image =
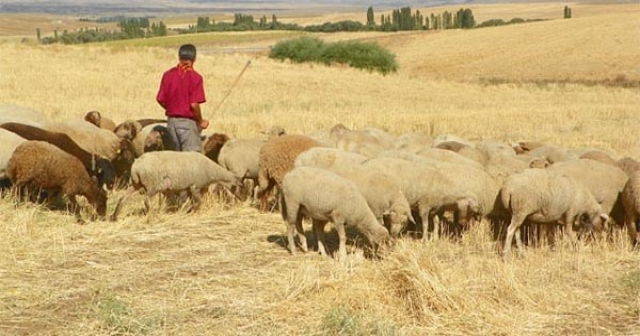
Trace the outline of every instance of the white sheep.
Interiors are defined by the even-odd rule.
[[[230,172],[223,168],[199,152],[155,151],[146,153],[135,160],[132,166],[130,184],[125,195],[119,200],[112,216],[112,220],[116,219],[124,200],[131,196],[135,191],[143,189],[147,195],[144,201],[146,213],[150,207],[150,198],[159,192],[168,196],[187,191],[193,202],[192,210],[196,210],[200,204],[201,195],[210,185],[215,183],[227,188],[232,189],[242,186],[240,180]]]
[[[437,237],[439,233],[438,222],[433,220],[435,215],[445,210],[453,210],[458,223],[463,224],[471,219],[481,215],[487,215],[492,212],[498,188],[495,182],[488,174],[481,169],[468,166],[424,159],[412,160],[384,157],[367,160],[362,164],[370,166],[383,172],[388,172],[395,175],[411,207],[418,212],[422,223],[423,238],[427,237],[426,233],[431,223],[433,223],[433,238]]]
[[[303,251],[308,251],[306,239],[302,225],[303,215],[311,218],[313,222],[313,227],[316,237],[320,254],[326,255],[324,236],[324,227],[328,221],[334,222],[339,238],[339,258],[346,258],[346,237],[345,226],[353,226],[366,237],[368,242],[374,249],[390,239],[388,231],[379,223],[355,184],[349,180],[323,169],[311,167],[297,167],[286,174],[282,182],[282,215],[287,225],[288,246],[291,253],[295,255],[294,231],[296,229]]]
[[[356,153],[346,151],[334,148],[320,147],[314,147],[306,150],[297,156],[294,162],[295,167],[304,166],[309,166],[321,168],[330,168],[336,165],[355,164],[359,164],[369,159],[366,156]]]
[[[622,170],[615,166],[589,159],[574,160],[559,162],[549,166],[547,169],[554,172],[572,177],[575,180],[583,184],[589,190],[601,207],[602,212],[607,214],[617,223],[622,224],[624,220],[621,200],[619,196],[623,189],[628,179],[628,175]],[[597,231],[603,231],[606,227],[593,227]]]
[[[84,150],[109,160],[112,160],[118,156],[122,149],[122,140],[114,132],[99,128],[92,124],[83,120],[72,120],[70,121],[49,123],[45,129],[49,131],[56,132],[65,133]]]
[[[46,126],[49,121],[47,117],[44,113],[28,108],[19,106],[11,105],[0,105],[0,124],[10,122],[14,122],[33,126],[42,128]]]
[[[252,183],[254,190],[252,196],[255,200],[257,197],[258,178],[259,170],[259,156],[260,150],[267,141],[260,139],[233,139],[226,142],[220,150],[218,157],[218,163],[224,168],[230,171],[236,176],[244,181],[249,179]]]
[[[572,178],[546,169],[529,169],[513,174],[506,179],[500,191],[500,199],[504,207],[511,215],[511,221],[507,229],[507,234],[503,251],[503,258],[508,259],[514,234],[519,252],[523,253],[523,247],[520,235],[520,229],[525,220],[537,223],[554,223],[558,221],[563,221],[565,236],[573,240],[572,230],[574,223],[579,222],[583,230],[589,230],[593,227],[601,225],[602,221],[607,220],[608,216],[601,211],[600,205],[586,187]]]
[[[306,166],[326,169],[354,182],[364,197],[380,224],[386,226],[392,236],[398,236],[410,222],[414,222],[409,204],[396,177],[389,173],[380,171],[360,164],[361,161],[351,162],[349,156],[355,154],[328,148],[312,148],[300,154],[294,163],[296,167]],[[308,154],[321,153],[325,152],[328,156],[320,157]]]
[[[4,179],[7,178],[5,172],[6,167],[9,160],[16,148],[21,144],[27,140],[12,132],[4,129],[0,128],[0,179]]]

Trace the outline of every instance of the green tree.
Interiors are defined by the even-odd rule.
[[[374,11],[372,6],[370,6],[367,11],[367,25],[370,26],[375,26]]]
[[[41,41],[41,33],[40,28],[36,28],[36,33],[38,42],[39,41]]]
[[[564,9],[564,18],[567,19],[571,18],[571,8],[569,6],[565,6]]]

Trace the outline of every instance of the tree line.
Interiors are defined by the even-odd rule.
[[[78,44],[96,42],[101,42],[113,40],[120,40],[138,38],[146,38],[160,36],[166,36],[168,32],[166,25],[161,20],[158,23],[150,22],[149,18],[121,18],[118,24],[119,30],[111,30],[97,27],[93,28],[85,28],[70,32],[66,30],[59,32],[56,29],[53,36],[41,37],[40,29],[36,29],[37,38],[40,43],[47,44],[55,43],[72,44]]]
[[[365,25],[359,21],[350,20],[303,26],[297,24],[280,22],[274,13],[270,18],[264,15],[256,20],[251,14],[235,13],[233,22],[218,22],[208,17],[198,17],[195,24],[183,29],[175,29],[176,33],[183,34],[206,32],[214,32],[260,30],[291,30],[315,32],[395,31],[418,30],[468,29],[522,23],[541,20],[528,20],[517,18],[507,21],[500,19],[491,19],[478,24],[471,9],[467,8],[461,8],[457,11],[445,11],[441,13],[432,13],[426,14],[408,7],[404,7],[392,10],[390,14],[382,14],[377,21],[374,10],[372,6],[367,9]],[[167,36],[167,27],[162,21],[151,23],[149,17],[133,18],[126,18],[119,15],[106,20],[118,20],[119,31],[94,28],[87,28],[72,32],[64,31],[60,34],[54,30],[54,36],[41,38],[39,28],[37,34],[38,41],[45,44],[58,42],[67,44],[97,42],[113,40]],[[564,12],[564,18],[571,18],[571,9],[565,5]],[[104,22],[99,19],[95,22]]]

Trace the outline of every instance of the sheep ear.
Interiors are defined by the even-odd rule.
[[[604,213],[600,213],[600,217],[604,223],[605,222],[609,219],[609,216],[608,215]]]

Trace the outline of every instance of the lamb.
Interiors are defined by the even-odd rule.
[[[109,188],[113,187],[115,180],[115,170],[111,162],[108,160],[92,154],[84,150],[67,135],[63,133],[56,132],[52,132],[29,125],[17,123],[3,123],[0,128],[14,133],[27,140],[32,140],[45,141],[52,144],[79,159],[89,174],[97,177],[99,187],[105,185]]]
[[[75,121],[70,121],[54,123],[49,124],[46,129],[52,132],[58,132],[66,134],[84,150],[109,160],[113,160],[120,153],[122,145],[122,139],[118,138],[114,132],[98,128],[93,125],[85,121]]]
[[[40,188],[53,193],[60,191],[67,196],[71,205],[71,209],[81,221],[80,212],[76,199],[77,195],[84,196],[95,209],[96,213],[101,217],[106,216],[106,206],[107,198],[106,193],[103,189],[98,187],[96,182],[89,176],[80,160],[51,144],[43,141],[26,141],[17,147],[8,163],[6,171],[7,175],[19,192],[28,187]]]
[[[635,246],[640,244],[640,171],[632,173],[625,185],[622,192],[622,202],[624,207],[625,217],[625,223],[633,245]]]
[[[48,122],[48,119],[42,112],[27,108],[18,106],[10,105],[0,105],[0,124],[4,123],[13,122],[29,125],[42,128],[45,127]]]
[[[332,153],[328,160],[312,160],[305,158],[305,156],[318,150],[333,150],[339,152],[339,150],[324,148],[312,148],[299,155],[295,162],[295,167],[307,166],[325,169],[354,182],[364,197],[368,205],[378,220],[380,224],[385,226],[393,236],[397,236],[406,228],[409,223],[414,223],[409,203],[404,195],[401,187],[395,176],[387,172],[378,171],[370,167],[361,165],[360,162],[350,162],[344,159],[342,161],[335,158],[341,156],[337,153]]]
[[[287,225],[288,246],[291,253],[295,255],[294,230],[296,230],[303,251],[308,252],[307,242],[302,225],[302,217],[306,216],[311,218],[318,245],[318,250],[321,255],[326,255],[324,236],[324,227],[328,221],[334,222],[339,238],[338,256],[342,259],[346,258],[346,238],[345,225],[357,228],[366,238],[369,244],[375,249],[390,239],[389,233],[378,221],[354,183],[331,172],[319,168],[309,167],[297,167],[286,174],[282,181],[282,216]]]
[[[602,212],[607,214],[616,222],[622,224],[623,220],[622,205],[619,197],[629,177],[619,168],[600,162],[587,159],[579,159],[577,160],[567,161],[554,164],[545,169],[561,174],[569,176],[582,184],[589,190],[601,207]],[[599,232],[606,228],[603,227],[594,227],[595,230]]]
[[[573,239],[572,230],[574,224],[578,219],[580,225],[587,230],[595,226],[602,225],[602,221],[608,220],[608,216],[602,212],[599,204],[586,187],[572,178],[547,169],[528,169],[508,177],[500,190],[500,199],[503,206],[511,215],[511,221],[507,229],[507,234],[503,251],[503,258],[508,260],[514,233],[516,237],[516,242],[519,252],[524,253],[520,233],[520,228],[525,220],[540,223],[549,223],[561,220],[564,224],[566,237]]]
[[[89,111],[84,115],[84,120],[100,128],[105,129],[112,132],[116,129],[115,123],[110,119],[102,116],[100,112],[96,111]]]
[[[257,193],[260,200],[260,210],[264,212],[267,208],[267,198],[271,190],[275,186],[281,186],[284,175],[290,171],[294,166],[294,161],[299,154],[312,147],[321,147],[320,143],[304,135],[283,135],[283,136],[272,138],[264,144],[260,150],[259,156],[258,191]]]
[[[209,159],[201,153],[195,152],[158,151],[146,153],[137,159],[132,166],[130,184],[124,196],[120,198],[110,219],[116,220],[124,200],[131,196],[134,192],[143,189],[147,195],[144,201],[145,211],[149,211],[151,197],[160,192],[168,196],[187,191],[193,202],[191,210],[197,210],[200,204],[202,192],[206,191],[209,185],[216,183],[233,190],[242,185],[239,179],[231,173]]]

